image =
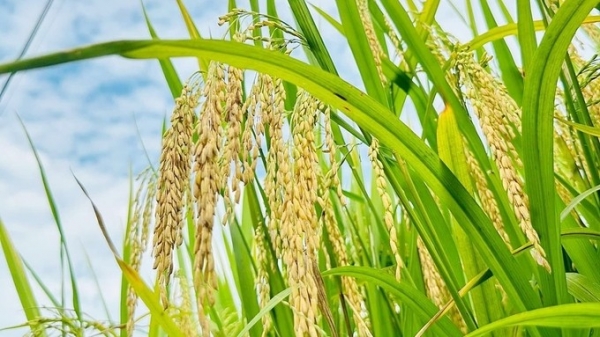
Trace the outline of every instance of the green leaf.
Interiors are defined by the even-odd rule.
[[[63,253],[66,258],[68,269],[68,273],[70,281],[72,294],[71,301],[74,310],[79,320],[83,319],[79,297],[79,293],[75,274],[71,257],[67,243],[65,233],[57,206],[46,175],[45,170],[33,141],[26,128],[21,118],[17,116],[26,136],[31,149],[34,155],[38,168],[48,203],[50,207],[54,222],[59,233],[61,250],[60,254],[62,263]],[[64,310],[66,308],[60,308],[60,310]]]
[[[569,292],[572,295],[579,301],[584,302],[600,302],[600,284],[594,281],[590,278],[584,275],[576,273],[567,273],[567,284]]]
[[[22,260],[12,242],[2,220],[0,218],[0,245],[10,273],[10,276],[14,284],[23,310],[28,321],[33,321],[40,317],[39,307],[25,271]],[[46,336],[45,332],[42,332],[42,336]],[[32,333],[38,333],[34,331],[32,326]]]
[[[466,335],[465,337],[472,337],[481,336],[498,329],[516,326],[540,326],[562,328],[569,328],[578,329],[585,328],[600,327],[600,303],[578,303],[574,304],[567,304],[543,308],[521,313],[496,321]]]
[[[600,190],[600,185],[598,185],[587,190],[580,194],[571,201],[560,214],[560,220],[563,221],[575,207],[579,204],[586,198],[596,192]]]
[[[235,266],[238,278],[237,285],[241,300],[243,312],[243,317],[249,318],[254,316],[259,312],[259,308],[254,283],[249,281],[255,278],[253,273],[254,265],[254,261],[249,246],[249,241],[245,238],[240,224],[236,223],[229,225],[232,242],[232,247],[235,259]],[[251,336],[260,336],[262,332],[261,326],[255,326],[252,330]],[[245,220],[251,217],[244,217]]]
[[[340,267],[329,270],[323,273],[323,276],[348,276],[363,280],[380,287],[399,299],[402,303],[407,305],[414,313],[424,323],[437,313],[437,307],[423,294],[414,288],[402,282],[397,282],[394,277],[380,270],[367,267],[361,267],[347,266],[345,267]],[[430,328],[435,331],[437,336],[460,336],[462,335],[458,328],[452,324],[448,318],[444,318]]]
[[[597,3],[595,0],[566,0],[552,20],[534,56],[535,62],[531,63],[530,73],[526,76],[522,118],[524,153],[523,159],[525,168],[526,187],[530,202],[532,224],[539,236],[553,274],[542,273],[540,282],[542,289],[544,304],[549,305],[569,302],[564,273],[562,250],[560,242],[560,228],[555,203],[556,194],[554,182],[553,149],[553,117],[555,93],[559,74],[569,44],[579,26]]]
[[[165,311],[160,303],[158,294],[152,291],[144,282],[139,275],[137,271],[127,264],[117,256],[115,256],[118,265],[131,286],[139,297],[144,303],[150,312],[152,316],[167,334],[168,336],[179,337],[177,336],[185,337],[184,333],[179,329],[177,325]]]
[[[556,119],[563,123],[573,127],[574,128],[582,132],[596,137],[600,137],[600,128],[582,124],[569,121],[565,119],[556,117]]]
[[[262,319],[263,316],[267,314],[276,306],[280,303],[287,297],[291,294],[293,288],[287,288],[278,294],[272,297],[266,305],[257,314],[240,332],[237,336],[240,337],[244,337],[253,327],[258,321]]]
[[[514,35],[518,35],[519,29],[519,25],[515,23],[510,23],[505,25],[496,27],[491,29],[486,32],[479,35],[473,38],[468,44],[472,50],[478,49],[486,44],[503,38],[509,36]],[[540,31],[546,29],[543,21],[539,20],[533,22],[533,27],[535,31]],[[600,16],[588,16],[584,19],[583,23],[593,23],[600,22]]]
[[[183,88],[181,81],[172,63],[169,59],[158,59],[159,63],[161,67],[163,74],[171,92],[171,94],[174,99],[180,96]],[[144,15],[145,21],[152,39],[158,40],[159,38],[147,14],[147,13],[144,5],[142,1],[142,10]]]
[[[101,213],[89,195],[82,183],[74,176],[77,183],[90,202],[94,211],[98,224],[107,243],[114,256],[116,261],[124,276],[139,297],[144,303],[151,313],[151,318],[155,323],[159,324],[168,336],[183,337],[184,335],[179,329],[175,323],[163,308],[159,300],[158,294],[154,293],[144,282],[139,275],[137,271],[120,258],[119,254],[106,229]]]

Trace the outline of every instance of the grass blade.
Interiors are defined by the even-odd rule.
[[[74,176],[76,181],[91,204],[100,228],[104,237],[116,260],[116,261],[124,276],[140,298],[150,311],[152,319],[162,327],[168,336],[181,337],[185,337],[171,318],[165,311],[159,301],[159,296],[148,287],[141,278],[136,270],[135,270],[121,259],[117,250],[109,235],[100,212],[81,182]]]
[[[514,326],[538,326],[579,329],[593,327],[600,327],[600,303],[578,303],[574,304],[567,304],[543,308],[517,314],[494,322],[466,335],[466,337],[472,337],[481,336],[498,329]]]
[[[40,314],[38,305],[24,268],[22,260],[12,242],[2,220],[0,218],[0,246],[2,246],[3,254],[7,263],[10,273],[12,279],[24,312],[28,321],[33,321],[41,317]],[[36,333],[35,332],[32,326],[32,333]],[[45,332],[41,335],[45,337]]]
[[[31,149],[34,155],[38,168],[45,192],[52,214],[55,224],[59,232],[60,237],[61,257],[62,257],[63,252],[66,257],[72,294],[72,302],[73,308],[79,320],[83,319],[81,310],[81,306],[79,298],[79,292],[70,253],[66,242],[66,238],[56,203],[46,176],[45,170],[33,141],[24,124],[21,118],[17,116],[26,136]]]
[[[382,288],[392,295],[397,297],[401,302],[409,306],[418,317],[422,319],[423,323],[436,314],[437,309],[430,300],[417,290],[403,283],[398,283],[393,276],[379,270],[367,267],[362,267],[349,266],[345,267],[339,267],[323,272],[323,276],[335,276],[340,275],[353,277],[366,281]],[[463,334],[446,318],[439,320],[438,324],[433,326],[432,330],[436,331],[436,336],[460,336]]]
[[[522,118],[523,122],[523,130],[524,154],[523,158],[525,169],[526,187],[530,202],[532,225],[539,234],[542,246],[546,251],[553,274],[542,272],[541,282],[544,304],[549,305],[569,302],[564,272],[562,248],[560,244],[560,227],[555,205],[556,192],[554,183],[553,156],[553,122],[554,100],[558,77],[569,44],[579,26],[597,2],[592,0],[571,0],[564,3],[553,18],[534,56],[535,60],[525,81]]]
[[[246,336],[256,323],[260,321],[264,315],[268,314],[272,309],[280,303],[287,297],[291,294],[292,290],[291,288],[287,288],[278,294],[272,297],[270,301],[266,304],[264,308],[262,308],[244,328],[237,336],[240,337]]]

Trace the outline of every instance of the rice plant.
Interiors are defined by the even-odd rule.
[[[229,29],[225,39],[203,39],[182,2],[177,0],[191,37],[183,40],[160,40],[147,17],[150,40],[108,42],[0,65],[0,73],[11,73],[110,55],[159,60],[174,99],[172,116],[162,135],[162,151],[155,170],[144,170],[131,203],[126,236],[121,250],[104,234],[123,273],[119,321],[102,324],[64,307],[52,316],[37,309],[29,278],[2,222],[0,240],[33,335],[84,334],[165,336],[597,336],[600,331],[600,193],[600,79],[596,53],[600,44],[599,1],[587,0],[450,3],[466,9],[453,15],[472,31],[472,39],[462,40],[436,16],[446,1],[337,0],[337,16],[303,0],[251,2],[248,9],[229,0],[228,11],[214,22]],[[318,17],[336,31],[347,45],[360,78],[357,88],[339,73],[340,56],[328,47],[315,23]],[[198,73],[179,75],[169,59],[189,56],[198,59]],[[150,250],[156,279],[142,280],[138,273],[143,251]],[[291,11],[294,22],[284,22],[277,14],[286,5]],[[92,202],[100,228],[104,228],[101,212]],[[224,231],[223,241],[213,239],[214,231]],[[409,129],[406,118],[419,121]]]

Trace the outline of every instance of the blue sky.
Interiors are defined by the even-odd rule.
[[[0,215],[18,249],[55,294],[59,293],[61,279],[57,231],[51,215],[34,158],[16,115],[22,118],[39,152],[57,203],[73,256],[80,287],[84,313],[99,319],[105,319],[93,279],[86,261],[88,255],[112,312],[113,319],[116,315],[119,296],[120,274],[101,235],[91,208],[72,176],[71,169],[86,187],[103,215],[113,240],[120,243],[125,222],[130,170],[136,173],[148,165],[142,147],[143,142],[152,161],[157,162],[160,144],[160,131],[163,118],[170,114],[173,104],[157,61],[126,60],[115,56],[16,74],[0,105]],[[138,0],[56,0],[30,50],[26,55],[31,56],[83,45],[117,39],[145,39],[149,37]],[[45,3],[33,0],[0,0],[0,64],[16,58]],[[156,31],[162,38],[186,38],[187,34],[175,1],[145,0],[145,4]],[[0,257],[0,328],[23,323],[25,319],[4,260]],[[226,1],[195,0],[185,2],[203,35],[220,37],[223,31],[217,24],[218,17],[226,12]],[[351,82],[357,82],[358,75],[352,64],[351,55],[344,42],[323,20],[316,20],[338,63],[341,75]],[[176,60],[181,79],[185,79],[196,70],[194,60]],[[314,2],[334,16],[334,0]],[[449,27],[455,34],[467,35],[455,20],[447,19]],[[452,11],[445,5],[438,15],[452,17]],[[2,336],[22,336],[22,331],[2,332]],[[140,130],[137,134],[134,117]],[[44,299],[40,305],[50,305]]]

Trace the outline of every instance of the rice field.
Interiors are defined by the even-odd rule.
[[[10,240],[10,224],[0,223],[0,242],[25,314],[24,323],[32,336],[482,336],[588,337],[600,335],[600,140],[600,69],[597,56],[600,45],[600,3],[592,0],[486,1],[336,0],[336,16],[305,0],[228,2],[228,11],[213,22],[228,29],[227,37],[206,38],[181,0],[177,1],[190,38],[179,40],[161,40],[147,17],[150,40],[113,41],[0,64],[0,75],[112,55],[159,62],[173,97],[173,110],[163,128],[161,153],[154,166],[140,172],[131,198],[124,242],[113,242],[106,231],[101,212],[78,180],[96,215],[96,219],[123,275],[118,321],[87,317],[69,306],[51,316],[40,310],[33,289],[37,284]],[[341,54],[325,43],[315,20],[321,20],[343,37],[351,59],[337,59]],[[198,59],[198,70],[192,74],[178,74],[171,59],[183,57]],[[358,70],[360,84],[352,85],[340,74],[339,63],[348,61]],[[139,270],[147,251],[154,271],[153,279],[141,278]],[[458,37],[453,19],[470,32],[470,38]],[[276,14],[285,8],[293,14],[293,22],[285,22]],[[214,231],[223,231],[223,240],[214,238]],[[454,8],[450,17],[439,8]]]

